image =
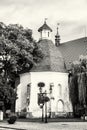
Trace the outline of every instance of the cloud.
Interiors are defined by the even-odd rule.
[[[51,27],[53,31],[53,35],[52,39],[54,40],[54,37],[56,33],[56,25],[58,21],[60,23],[59,30],[61,37],[62,41],[67,40],[71,38],[74,39],[77,35],[80,36],[81,36],[81,34],[82,26],[86,25],[87,21],[87,1],[85,0],[0,0],[0,21],[4,22],[8,24],[13,23],[17,23],[21,24],[25,27],[29,27],[29,28],[33,29],[34,36],[37,40],[39,37],[39,35],[37,31],[39,27],[43,24],[45,16],[46,17],[48,18],[47,24]]]

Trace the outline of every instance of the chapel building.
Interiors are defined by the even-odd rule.
[[[20,83],[17,87],[17,90],[18,98],[16,102],[16,112],[20,112],[24,109],[26,108],[28,113],[29,113],[29,117],[41,117],[41,109],[39,104],[38,103],[38,93],[47,91],[46,92],[50,100],[47,104],[47,111],[48,115],[51,111],[52,115],[53,116],[61,116],[66,115],[73,112],[72,107],[72,106],[69,95],[68,76],[68,70],[71,62],[77,59],[78,60],[80,54],[84,54],[85,52],[85,50],[86,42],[84,42],[84,38],[78,40],[70,41],[65,43],[60,44],[60,36],[58,32],[58,27],[57,29],[57,33],[55,36],[55,43],[54,45],[51,39],[51,35],[52,29],[47,25],[46,20],[43,25],[38,29],[38,31],[40,34],[40,39],[38,42],[38,43],[40,46],[44,55],[44,57],[42,61],[33,67],[30,71],[31,72],[21,74],[20,77]],[[42,82],[44,83],[44,87],[40,90],[40,87],[37,85]],[[83,41],[83,46],[82,44]]]

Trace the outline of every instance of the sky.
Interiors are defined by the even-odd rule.
[[[4,22],[6,25],[11,24],[21,24],[23,27],[32,29],[33,33],[33,36],[35,40],[38,40],[40,36],[39,35],[38,28],[43,25],[45,17],[46,19],[47,17],[47,23],[51,28],[53,30],[52,35],[52,39],[54,42],[55,38],[56,31],[57,25],[57,23],[60,23],[59,28],[59,33],[61,37],[61,42],[64,42],[72,40],[83,37],[86,35],[87,21],[87,0],[0,0],[0,22]]]

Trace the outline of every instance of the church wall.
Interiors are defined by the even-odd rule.
[[[29,73],[25,73],[21,75],[20,76],[20,83],[17,87],[17,94],[18,98],[16,102],[16,111],[18,112],[19,110],[19,112],[27,107],[27,86],[30,82],[30,74]]]
[[[50,98],[49,90],[51,82],[54,85],[52,93],[52,97],[55,99],[51,99],[51,111],[56,113],[57,114],[61,112],[66,112],[64,113],[71,112],[72,112],[72,108],[71,104],[69,100],[69,96],[68,83],[68,75],[67,73],[53,72],[32,72],[30,73],[26,73],[20,76],[20,78],[21,88],[20,86],[21,96],[19,93],[20,98],[17,100],[20,100],[19,103],[21,102],[21,106],[20,106],[22,110],[25,107],[27,107],[27,102],[26,104],[27,96],[27,84],[29,84],[31,82],[30,100],[29,108],[29,112],[31,112],[33,116],[37,117],[41,116],[41,110],[39,106],[38,105],[38,97],[39,89],[38,84],[39,82],[43,82],[45,83],[45,87],[43,89],[43,93],[46,90],[48,94],[49,98]],[[50,109],[50,102],[48,102],[48,113]],[[16,108],[18,111],[19,106],[18,108]],[[17,105],[18,107],[18,104]]]

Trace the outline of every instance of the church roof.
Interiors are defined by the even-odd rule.
[[[52,33],[52,30],[46,23],[45,21],[44,23],[38,30],[38,32],[41,32],[43,30],[50,30]]]
[[[31,71],[38,72],[48,71],[59,72],[65,72],[64,65],[63,57],[62,56],[60,52],[56,46],[55,46],[51,40],[44,39],[44,40],[39,41],[39,43],[38,43],[42,49],[42,51],[44,55],[44,57],[42,61],[35,66],[33,67]]]
[[[86,38],[81,38],[79,39],[78,39],[66,42],[59,45],[58,48],[62,54],[65,61],[66,67],[66,69],[69,69],[70,68],[70,64],[74,61],[78,60],[80,55],[86,55],[87,53],[87,43]]]

